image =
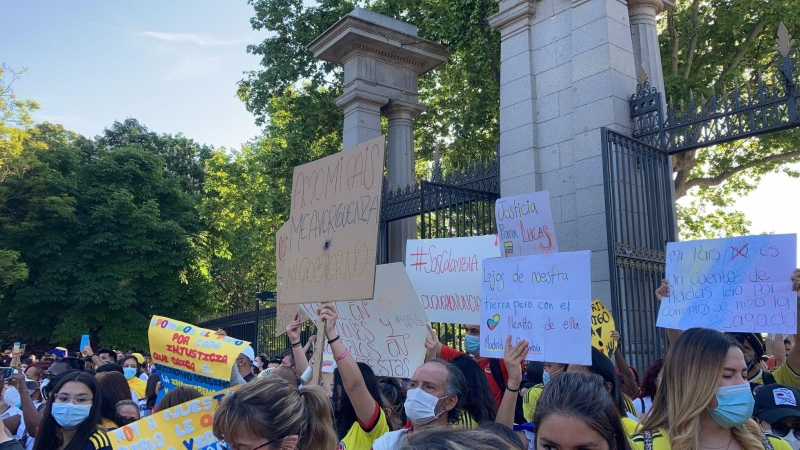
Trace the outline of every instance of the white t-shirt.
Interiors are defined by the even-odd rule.
[[[401,448],[406,442],[408,438],[408,433],[409,429],[402,429],[392,432],[386,433],[377,439],[372,446],[372,450],[396,450]]]
[[[640,417],[648,412],[652,406],[652,401],[653,401],[652,397],[648,396],[643,398],[634,399],[633,402],[638,416]]]

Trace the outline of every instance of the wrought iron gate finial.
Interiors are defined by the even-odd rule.
[[[778,36],[776,42],[775,50],[779,53],[784,57],[788,57],[795,44],[794,40],[783,22],[781,22],[778,29]]]

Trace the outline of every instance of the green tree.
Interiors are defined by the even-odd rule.
[[[213,287],[209,280],[203,238],[207,231],[197,209],[201,195],[187,191],[186,176],[175,173],[158,153],[167,151],[160,145],[177,138],[166,136],[149,149],[130,139],[113,139],[124,135],[116,123],[94,142],[56,125],[42,124],[33,129],[29,151],[37,162],[24,176],[9,176],[0,187],[0,245],[18,252],[30,271],[29,279],[6,290],[2,303],[11,320],[11,327],[34,339],[44,339],[63,344],[75,342],[81,334],[91,332],[105,345],[146,347],[146,329],[150,315],[157,314],[189,320],[208,307]],[[130,130],[147,133],[146,128],[131,126]]]
[[[667,16],[660,39],[667,95],[675,106],[721,94],[725,88],[729,93],[738,88],[745,92],[763,80],[774,85],[777,65],[775,47],[779,23],[784,22],[788,29],[800,35],[800,2],[754,2],[746,0],[679,0]],[[749,222],[745,216],[732,208],[736,199],[752,191],[764,176],[782,171],[794,177],[799,175],[790,164],[800,161],[800,130],[794,129],[680,154],[673,158],[676,197],[692,196],[692,201],[686,206],[678,208],[682,235],[686,238],[713,237],[748,233]]]

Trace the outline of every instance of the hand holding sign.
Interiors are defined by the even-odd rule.
[[[656,297],[659,304],[663,298],[670,296],[670,289],[668,280],[663,279],[660,286],[655,292]]]
[[[798,293],[798,298],[800,298],[800,269],[795,269],[792,276],[793,290],[794,291]]]

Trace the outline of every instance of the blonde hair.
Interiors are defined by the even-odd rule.
[[[664,361],[662,381],[656,393],[651,410],[640,426],[640,430],[649,431],[664,428],[669,436],[671,450],[691,450],[699,448],[700,420],[702,415],[714,399],[730,348],[741,348],[737,342],[725,334],[710,329],[694,328],[684,332],[681,336],[671,347]],[[744,450],[763,450],[760,427],[752,421],[732,428],[733,436]]]
[[[297,450],[309,449],[332,450],[337,447],[338,441],[333,424],[330,402],[324,390],[318,386],[306,386],[298,388],[282,378],[269,376],[247,384],[224,400],[215,413],[213,423],[213,433],[220,440],[243,434],[272,441],[294,435],[299,435]]]

